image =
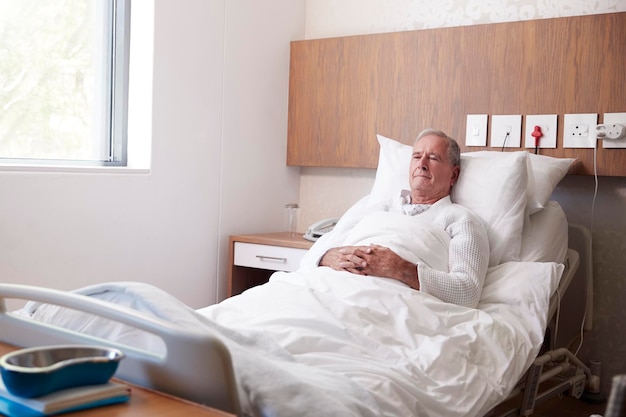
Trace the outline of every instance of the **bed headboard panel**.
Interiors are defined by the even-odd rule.
[[[410,144],[424,127],[440,128],[458,139],[463,151],[496,150],[501,148],[464,147],[466,114],[498,114],[558,114],[557,149],[540,149],[544,155],[579,158],[570,174],[593,174],[593,149],[562,148],[563,115],[570,113],[598,113],[600,123],[604,112],[626,112],[626,12],[448,28],[299,41],[292,42],[291,49],[287,164],[302,166],[376,168],[378,152],[377,133]],[[599,143],[597,155],[599,175],[626,176],[626,149],[602,149]]]

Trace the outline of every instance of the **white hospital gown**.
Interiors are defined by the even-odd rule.
[[[438,201],[423,212],[419,207],[415,215],[439,225],[450,237],[448,271],[432,269],[424,263],[418,262],[418,275],[420,290],[436,297],[443,301],[473,308],[477,306],[480,298],[489,260],[489,244],[486,231],[481,221],[468,209],[452,202],[449,196]],[[404,200],[405,192],[387,203],[364,204],[352,211],[348,211],[332,232],[321,237],[302,260],[301,267],[306,268],[317,267],[320,259],[329,248],[341,246],[349,231],[366,215],[381,210],[407,214],[407,207]]]

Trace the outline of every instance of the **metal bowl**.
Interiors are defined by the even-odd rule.
[[[115,374],[120,361],[125,355],[119,350],[105,347],[78,345],[59,345],[24,349],[13,352],[0,357],[0,369],[5,386],[10,393],[17,396],[29,398],[42,396],[59,390],[78,386],[104,384]]]

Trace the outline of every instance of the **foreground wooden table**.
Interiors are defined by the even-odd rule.
[[[126,403],[112,405],[86,410],[79,411],[71,413],[71,417],[128,417],[132,416],[171,417],[187,416],[202,417],[234,417],[233,414],[227,413],[208,407],[165,394],[130,384],[131,388],[131,395],[130,400]],[[0,341],[0,356],[17,349]]]

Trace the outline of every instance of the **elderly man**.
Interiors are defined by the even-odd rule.
[[[427,129],[420,133],[414,143],[409,173],[410,190],[403,190],[385,209],[389,211],[419,217],[440,226],[449,237],[447,270],[435,269],[421,262],[414,263],[400,256],[389,248],[377,244],[331,247],[319,259],[319,266],[326,266],[336,270],[344,270],[356,274],[393,278],[413,288],[430,294],[444,301],[475,308],[480,298],[489,260],[489,245],[486,230],[478,218],[465,207],[452,203],[449,193],[460,175],[460,151],[457,142],[439,130]]]

